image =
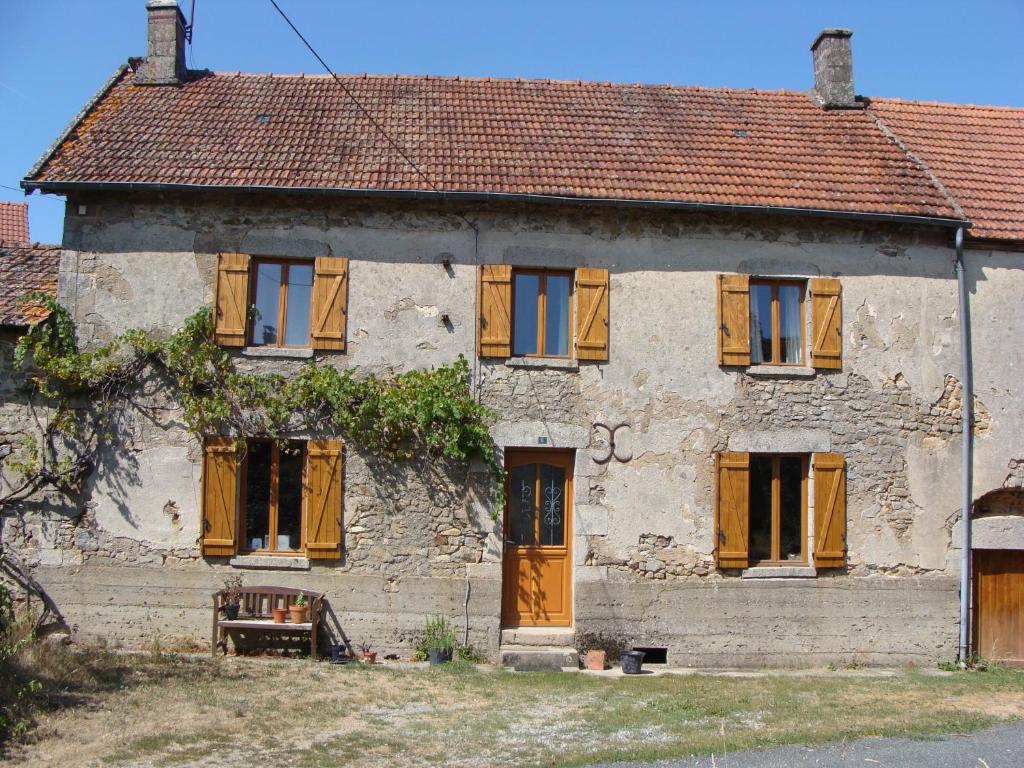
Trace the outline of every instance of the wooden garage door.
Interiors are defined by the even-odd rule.
[[[974,572],[974,632],[975,650],[982,658],[1024,665],[1024,551],[1004,550],[975,550],[973,554]]]

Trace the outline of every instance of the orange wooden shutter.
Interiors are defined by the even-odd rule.
[[[307,448],[307,519],[306,542],[307,556],[311,559],[335,559],[340,557],[342,504],[342,446],[339,441],[327,440],[309,440]]]
[[[215,311],[215,342],[224,346],[240,347],[245,345],[248,314],[249,258],[248,254],[232,253],[219,253],[217,260],[214,307]]]
[[[206,438],[204,445],[204,456],[202,480],[203,486],[203,500],[201,541],[203,554],[211,556],[230,556],[236,553],[236,529],[238,486],[238,459],[233,437]]]
[[[344,350],[346,339],[348,281],[348,259],[344,257],[318,257],[315,261],[312,307],[311,345],[314,349],[331,350]]]
[[[750,365],[751,352],[750,339],[749,275],[718,275],[718,345],[720,365]]]
[[[814,565],[820,568],[836,568],[845,566],[846,530],[846,490],[844,458],[843,454],[819,453],[813,456],[814,474],[814,530]]]
[[[813,367],[827,369],[840,369],[842,365],[842,338],[841,289],[840,280],[831,278],[815,278],[810,280],[812,327],[811,362]]]
[[[716,455],[716,503],[715,548],[717,568],[747,568],[749,559],[749,453],[723,452]]]
[[[479,275],[479,301],[478,353],[484,357],[507,357],[511,355],[511,333],[512,293],[511,289],[512,271],[511,265],[481,265]]]
[[[607,361],[609,344],[609,270],[601,268],[578,268],[576,272],[576,299],[577,303],[576,354],[578,360]]]

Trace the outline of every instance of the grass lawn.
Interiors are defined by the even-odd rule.
[[[408,665],[339,667],[310,661],[272,658],[211,659],[160,654],[123,655],[110,652],[51,649],[46,667],[44,708],[24,742],[9,749],[5,759],[24,766],[248,766],[252,765],[387,766],[580,765],[599,760],[649,759],[712,753],[719,755],[745,748],[797,742],[821,742],[873,735],[922,735],[965,731],[1024,716],[1024,671],[1004,669],[940,675],[909,669],[889,677],[856,675],[845,671],[748,677],[696,675],[612,679],[570,674],[515,674],[464,667],[419,670]]]

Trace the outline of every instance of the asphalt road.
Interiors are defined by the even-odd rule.
[[[916,740],[901,738],[875,738],[835,744],[810,746],[802,745],[650,763],[625,763],[603,764],[594,768],[842,768],[861,768],[1024,768],[1024,723],[985,729],[969,735],[948,736],[930,740]]]

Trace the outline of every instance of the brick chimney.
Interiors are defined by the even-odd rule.
[[[853,76],[852,49],[851,43],[852,31],[848,29],[834,28],[826,28],[818,35],[811,47],[813,57],[815,82],[813,94],[817,101],[826,109],[846,109],[863,107],[855,98]]]
[[[139,84],[157,85],[178,84],[184,79],[186,73],[185,56],[185,20],[176,0],[149,0],[146,4],[148,19],[147,42],[147,55],[137,72],[135,82]]]

